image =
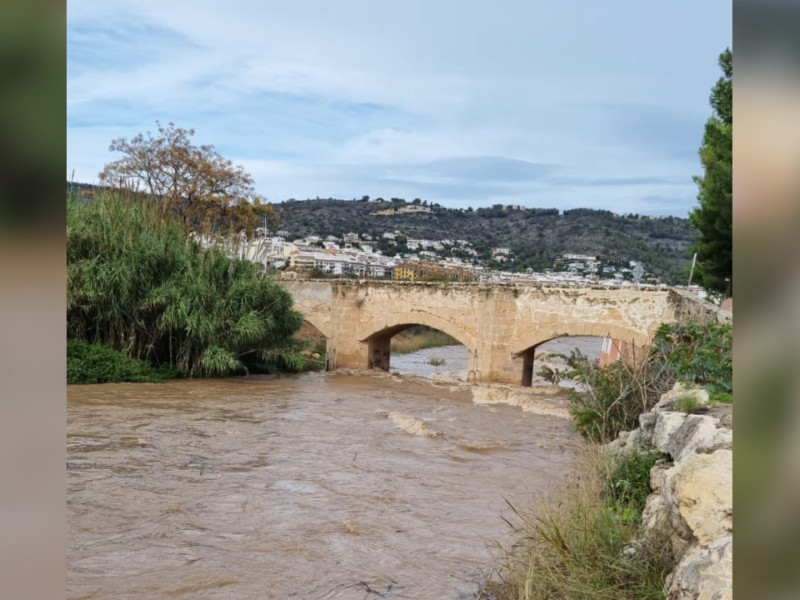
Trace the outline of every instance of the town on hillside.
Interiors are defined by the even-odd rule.
[[[238,257],[263,265],[267,271],[293,271],[312,277],[338,277],[386,279],[410,281],[454,281],[509,282],[520,281],[627,286],[643,283],[660,283],[654,276],[647,277],[644,268],[637,261],[628,261],[624,264],[605,264],[596,256],[574,253],[563,254],[554,268],[538,272],[528,269],[524,272],[514,272],[493,268],[480,259],[469,241],[461,239],[446,239],[434,240],[410,238],[398,230],[383,233],[378,240],[369,234],[349,232],[339,237],[331,235],[324,237],[313,235],[289,241],[290,232],[283,230],[271,231],[265,228],[258,228],[254,237],[230,247],[230,252]],[[512,250],[507,247],[491,248],[492,263],[502,263],[509,259]],[[204,244],[211,243],[201,239]]]

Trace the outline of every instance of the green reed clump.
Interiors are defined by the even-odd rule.
[[[154,205],[102,193],[89,203],[72,196],[67,202],[67,338],[97,343],[158,367],[165,366],[195,376],[220,376],[257,370],[299,370],[306,365],[298,344],[290,338],[303,322],[300,314],[293,310],[291,296],[263,274],[258,264],[229,258],[218,248],[205,249],[190,239],[184,227]]]
[[[582,469],[559,497],[543,503],[531,511],[523,511],[511,506],[517,524],[513,524],[513,545],[509,548],[498,546],[497,558],[498,566],[486,586],[486,591],[498,600],[578,600],[591,599],[606,600],[663,599],[665,578],[675,564],[666,532],[646,537],[642,535],[639,519],[630,517],[639,507],[639,499],[626,493],[617,496],[611,483],[618,475],[614,466],[595,447],[587,450],[588,457],[581,457]]]

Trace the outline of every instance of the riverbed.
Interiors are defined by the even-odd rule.
[[[502,517],[513,518],[506,501],[523,507],[562,487],[579,439],[564,416],[563,401],[555,390],[515,390],[507,386],[472,386],[398,375],[316,373],[280,378],[257,376],[219,380],[187,380],[156,384],[116,384],[67,387],[68,598],[358,599],[373,598],[472,599],[491,566],[494,542],[509,543],[510,531]]]

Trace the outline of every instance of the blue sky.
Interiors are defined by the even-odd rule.
[[[438,0],[383,2],[372,0],[298,1],[74,0],[67,4],[68,64],[67,177],[94,183],[104,164],[119,157],[107,151],[110,140],[156,129],[155,120],[197,130],[194,141],[208,144],[253,174],[258,192],[275,202],[312,197],[417,197],[451,207],[477,207],[501,203],[565,209],[585,207],[646,214],[686,216],[697,201],[692,176],[702,172],[697,153],[706,119],[710,116],[709,91],[721,73],[716,58],[731,42],[731,6],[719,0],[661,2],[574,0],[567,2]]]

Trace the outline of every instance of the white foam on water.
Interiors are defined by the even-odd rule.
[[[563,395],[565,391],[555,386],[530,388],[515,387],[497,384],[483,384],[471,386],[473,403],[481,405],[504,404],[517,407],[527,412],[569,419],[570,415],[566,401]]]
[[[442,435],[441,433],[436,431],[429,426],[426,422],[422,420],[407,414],[396,412],[390,412],[388,416],[395,424],[398,428],[414,436],[429,437],[438,437]]]

